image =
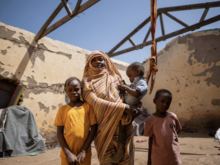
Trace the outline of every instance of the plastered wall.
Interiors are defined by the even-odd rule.
[[[63,86],[66,79],[72,76],[78,77],[81,80],[86,60],[86,58],[91,52],[87,50],[71,45],[45,37],[39,40],[37,44],[34,40],[35,35],[27,31],[0,23],[0,79],[8,79],[19,80],[25,87],[23,94],[23,101],[21,105],[30,109],[35,117],[39,132],[41,133],[48,143],[56,141],[56,129],[53,124],[58,108],[66,103],[65,100],[65,96],[63,92]],[[128,82],[125,71],[128,65],[127,63],[122,62],[115,60],[113,61],[119,70],[123,78]]]
[[[220,127],[220,32],[218,28],[214,30],[210,30],[192,33],[187,35],[176,38],[166,45],[166,47],[158,53],[158,64],[159,72],[157,72],[155,85],[152,94],[148,94],[143,98],[143,102],[152,114],[155,110],[155,106],[153,102],[153,99],[157,90],[163,88],[170,90],[173,95],[173,100],[169,111],[176,113],[186,131],[196,131],[202,129],[207,129],[212,130]],[[147,72],[149,67],[149,61],[143,64]]]

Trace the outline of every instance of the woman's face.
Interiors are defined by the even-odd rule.
[[[101,56],[97,56],[99,57],[94,57],[91,61],[91,63],[94,68],[105,68],[106,67],[104,58]]]

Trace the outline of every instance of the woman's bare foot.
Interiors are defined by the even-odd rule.
[[[123,159],[125,153],[125,149],[124,149],[123,145],[119,145],[119,148],[115,154],[112,158],[112,162],[114,163],[118,163],[119,161]]]

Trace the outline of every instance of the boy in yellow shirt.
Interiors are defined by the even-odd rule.
[[[58,110],[54,124],[57,128],[57,135],[60,145],[62,149],[60,154],[61,160],[61,165],[74,165],[79,162],[81,165],[91,165],[91,143],[96,135],[97,129],[97,121],[93,110],[90,105],[80,100],[81,92],[81,87],[80,80],[74,77],[70,77],[72,78],[67,79],[65,83],[65,91],[70,101],[68,104],[63,106]],[[65,134],[64,132],[65,129]]]

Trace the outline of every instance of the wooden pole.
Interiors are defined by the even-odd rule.
[[[79,10],[75,13],[72,14],[72,17],[71,17],[68,15],[64,17],[55,23],[45,30],[41,37],[41,38],[45,36],[59,27],[64,24],[68,21],[75,17],[76,16],[80,13],[81,13],[93,5],[100,1],[101,0],[90,0],[84,3],[84,4],[80,6]]]
[[[113,48],[107,53],[110,54],[111,54],[117,49],[131,37],[143,27],[150,21],[150,17],[149,17],[144,21],[136,28],[129,34],[121,41]]]
[[[63,7],[63,3],[61,2],[51,15],[44,24],[39,31],[35,37],[35,41],[38,41],[39,40],[46,29],[53,20],[61,10]]]
[[[162,13],[160,13],[160,21],[162,33],[163,37],[165,34],[164,24],[163,20]]]
[[[202,18],[201,16],[200,22],[204,21],[205,18],[209,10],[209,8],[206,8],[203,13]]]
[[[185,27],[188,27],[188,25],[177,18],[170,14],[165,12],[164,14],[166,15],[172,19]]]
[[[210,24],[217,21],[220,21],[220,15],[218,15],[216,16],[211,18],[204,21],[187,27],[171,33],[167,34],[164,36],[156,38],[155,41],[157,42],[165,40],[169,38],[171,38],[180,34],[184,34],[183,33],[197,29],[198,29],[203,26]],[[125,49],[111,54],[107,54],[110,56],[108,57],[112,57],[125,53],[135,50],[140,49],[151,44],[151,41],[146,41],[148,42],[145,42],[141,44]]]

